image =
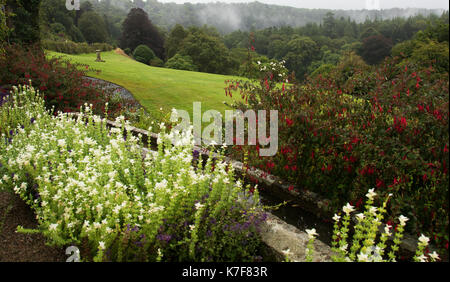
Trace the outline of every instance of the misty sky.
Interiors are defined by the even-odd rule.
[[[312,8],[335,9],[343,9],[347,10],[352,9],[356,10],[365,9],[378,9],[376,8],[386,9],[398,7],[399,8],[426,8],[430,9],[441,8],[448,10],[449,8],[449,4],[448,0],[257,0],[260,2],[269,4],[273,4],[291,6],[301,8]],[[196,3],[219,2],[233,3],[252,2],[254,1],[242,0],[157,0],[160,2],[173,2],[181,4],[187,2]],[[366,4],[366,2],[371,2],[370,4]]]

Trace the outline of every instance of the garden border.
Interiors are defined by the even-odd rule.
[[[303,210],[316,214],[320,218],[329,219],[334,215],[331,211],[327,209],[329,200],[321,198],[318,194],[305,189],[301,191],[297,189],[297,185],[292,185],[283,181],[276,176],[268,174],[256,168],[249,169],[244,171],[244,167],[243,163],[234,160],[228,157],[224,157],[225,161],[231,164],[234,169],[246,178],[250,176],[257,180],[259,186],[264,185],[265,191],[269,191],[284,199],[298,203]],[[157,147],[158,134],[131,126],[126,127],[133,135],[137,136],[141,135],[143,144],[149,147]],[[414,255],[418,244],[418,237],[411,234],[404,234],[400,247],[401,251],[408,253],[412,256]],[[280,227],[279,221],[283,221],[271,213],[273,225],[271,229],[284,229],[282,234],[288,234],[290,229],[297,230],[293,232],[306,235],[306,233],[287,223],[283,222],[286,226]],[[204,159],[217,156],[217,154],[199,146],[194,146],[194,150],[198,151]],[[279,258],[285,249],[275,246],[273,241],[270,246]],[[113,121],[107,120],[108,127],[122,127],[122,125]],[[429,250],[432,252],[438,249],[433,245],[429,245]],[[383,232],[385,226],[383,223],[379,228],[379,233]],[[393,240],[395,236],[391,235],[388,240]],[[352,219],[356,224],[357,220],[353,215]],[[330,258],[322,253],[321,256]],[[81,113],[73,113],[77,116]],[[448,257],[445,257],[445,261],[448,261]]]

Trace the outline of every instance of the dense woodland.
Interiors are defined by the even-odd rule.
[[[337,64],[350,53],[360,56],[366,64],[375,65],[381,62],[386,56],[403,54],[417,59],[425,56],[438,58],[443,68],[448,67],[448,11],[395,9],[379,11],[336,11],[297,9],[263,4],[257,2],[248,4],[165,4],[154,1],[128,1],[124,0],[94,1],[82,1],[80,11],[68,11],[63,0],[43,0],[40,9],[40,17],[41,37],[45,43],[44,47],[58,51],[75,52],[77,48],[58,48],[57,41],[66,46],[70,43],[105,43],[120,47],[131,55],[140,44],[151,48],[141,61],[150,65],[205,72],[251,76],[248,70],[258,62],[267,63],[271,60],[285,61],[285,65],[290,72],[294,72],[297,79],[302,80],[308,75],[312,75],[328,70]],[[221,18],[230,21],[234,18],[239,24],[231,28],[230,23],[221,22]],[[216,16],[217,11],[228,15],[220,17]],[[412,53],[410,46],[420,46]],[[249,60],[249,51],[253,59]]]

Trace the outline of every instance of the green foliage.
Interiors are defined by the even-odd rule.
[[[7,24],[7,20],[9,16],[5,8],[6,0],[0,0],[0,48],[0,55],[2,55],[4,51],[2,46],[7,40],[9,36],[10,30]]]
[[[315,77],[320,75],[324,77],[328,77],[332,71],[336,68],[336,66],[331,64],[321,64],[320,66],[313,71],[310,75],[310,77]]]
[[[89,11],[91,12],[86,12],[82,15],[78,21],[78,27],[81,32],[88,43],[95,43],[106,42],[108,39],[108,35],[105,23],[102,17],[100,17],[97,13]]]
[[[186,55],[177,54],[171,58],[165,63],[165,67],[168,68],[182,70],[194,71],[198,71],[198,67],[194,64],[192,59],[190,56]]]
[[[138,46],[137,46],[133,53],[133,56],[135,60],[145,64],[149,65],[152,59],[153,60],[155,58],[155,54],[152,49],[145,45],[140,45]]]
[[[31,44],[37,43],[40,39],[39,24],[39,8],[40,0],[6,0],[6,7],[12,14],[9,15],[9,21],[11,32],[8,37],[10,43]]]
[[[115,96],[113,89],[107,88],[101,83],[92,83],[84,78],[87,74],[89,67],[85,65],[73,64],[60,58],[55,58],[47,59],[40,46],[33,46],[25,47],[13,44],[5,46],[6,52],[6,56],[0,56],[0,85],[4,85],[9,88],[13,85],[18,84],[27,85],[32,80],[37,89],[45,94],[46,108],[67,112],[76,111],[86,102],[92,103],[95,113],[104,113],[104,103],[110,102],[110,115],[116,114],[121,108],[122,101],[112,102],[111,97]]]
[[[62,41],[42,40],[41,42],[42,46],[45,50],[49,50],[62,53],[69,54],[93,53],[97,50],[101,50],[103,52],[110,51],[114,48],[112,46],[106,43],[97,43],[91,44],[85,43],[77,43],[70,41]]]
[[[295,71],[297,78],[302,79],[305,75],[309,66],[314,59],[317,58],[318,52],[318,47],[316,43],[312,39],[308,37],[297,37],[287,43],[287,54],[283,57],[286,62],[286,65],[288,69]]]
[[[176,55],[178,53],[181,47],[183,40],[188,36],[189,32],[184,29],[181,25],[177,24],[172,30],[169,35],[165,43],[166,54],[166,58],[169,59]]]
[[[402,64],[397,60],[387,59],[377,67],[368,67],[356,54],[345,54],[340,64],[325,77],[319,75],[301,85],[295,84],[282,90],[272,81],[241,82],[228,88],[243,95],[247,103],[237,103],[236,107],[242,110],[250,109],[267,111],[277,109],[279,113],[278,129],[279,151],[273,158],[261,158],[256,147],[233,148],[233,157],[242,159],[243,151],[250,150],[249,159],[252,165],[305,189],[314,191],[331,200],[334,209],[348,202],[359,205],[367,187],[375,187],[376,191],[384,197],[391,192],[395,196],[388,202],[389,221],[397,214],[404,214],[412,220],[408,232],[421,232],[432,238],[442,248],[448,241],[448,166],[449,162],[448,107],[448,72],[439,73],[433,65],[424,67],[413,63]]]
[[[140,45],[146,45],[151,48],[156,55],[160,58],[163,59],[165,55],[164,46],[164,39],[161,35],[157,28],[152,24],[147,15],[142,9],[136,8],[131,9],[126,18],[122,24],[122,35],[120,45],[122,49],[129,48],[133,50],[137,48]],[[148,61],[144,63],[150,63]]]
[[[237,69],[238,62],[234,61],[230,55],[229,51],[223,43],[216,37],[209,35],[204,31],[200,29],[191,29],[189,34],[185,39],[179,52],[182,55],[187,55],[191,57],[195,65],[198,66],[199,71],[208,73],[227,74],[231,73],[233,69]]]
[[[18,109],[18,114],[22,113],[27,128],[14,131],[12,138],[0,144],[0,161],[2,165],[1,185],[14,187],[14,192],[31,207],[40,219],[38,229],[46,238],[49,244],[58,246],[75,245],[80,248],[82,261],[165,261],[169,262],[192,261],[254,261],[260,245],[257,228],[266,217],[260,205],[257,190],[251,195],[235,178],[233,168],[223,161],[224,157],[220,154],[195,168],[192,164],[198,162],[198,156],[193,155],[194,143],[192,133],[188,132],[177,135],[166,133],[163,125],[159,139],[157,151],[150,151],[143,157],[141,139],[133,136],[122,116],[117,118],[120,128],[107,129],[105,120],[93,115],[89,107],[85,107],[77,118],[61,113],[56,116],[46,112],[42,101],[29,106],[25,112]],[[36,92],[30,86],[14,90],[15,101],[29,95],[35,97]],[[181,144],[172,146],[172,137],[180,137]],[[12,101],[8,106],[13,109],[21,105]],[[29,230],[20,229],[21,232],[37,232]],[[36,118],[29,123],[29,116]],[[26,147],[27,155],[22,155]],[[63,161],[58,154],[65,156]]]
[[[155,56],[155,58],[151,59],[149,64],[150,66],[159,67],[164,67],[164,61],[163,61],[159,58]]]
[[[375,35],[364,38],[361,53],[362,58],[369,64],[374,65],[379,63],[385,58],[390,55],[392,47],[392,41],[388,39],[381,35]]]

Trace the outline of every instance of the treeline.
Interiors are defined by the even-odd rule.
[[[296,28],[290,27],[271,28],[250,32],[237,31],[224,36],[224,41],[227,47],[234,50],[249,48],[249,38],[252,38],[251,45],[258,53],[271,59],[284,60],[289,70],[296,72],[296,77],[301,79],[307,74],[312,74],[320,68],[329,67],[337,64],[342,58],[350,53],[354,53],[360,56],[368,65],[375,65],[379,63],[386,57],[392,54],[392,49],[398,44],[413,39],[418,32],[428,33],[432,41],[439,43],[446,42],[446,46],[441,46],[445,52],[448,47],[449,14],[447,10],[441,16],[431,15],[425,17],[421,15],[407,18],[397,18],[390,20],[378,20],[368,21],[358,24],[348,18],[336,18],[334,14],[329,11],[322,24],[310,23],[303,27]]]
[[[414,53],[412,49],[421,49],[422,55],[415,51],[415,57],[439,57],[443,68],[448,64],[448,56],[443,55],[442,50],[448,50],[448,27],[449,19],[448,10],[439,16],[432,13],[427,16],[421,15],[403,18],[365,20],[359,23],[349,17],[339,16],[342,11],[327,12],[320,23],[312,21],[300,27],[285,26],[254,29],[250,31],[239,30],[223,35],[216,27],[209,25],[198,26],[174,14],[169,17],[180,21],[168,31],[163,27],[156,24],[165,13],[163,8],[158,15],[151,16],[141,8],[132,8],[127,12],[131,4],[145,9],[167,5],[172,6],[177,4],[163,4],[152,1],[147,2],[118,0],[100,1],[82,1],[80,11],[67,11],[63,0],[42,0],[40,20],[42,38],[48,41],[106,43],[123,48],[127,54],[144,63],[155,66],[214,73],[251,76],[249,70],[255,71],[261,63],[284,61],[287,68],[299,80],[328,70],[350,55],[361,57],[364,64],[375,65],[394,52],[398,56],[400,49],[410,48],[403,55],[411,57]],[[432,37],[422,35],[418,44],[418,32],[440,34]],[[411,40],[417,43],[405,43]],[[427,41],[422,38],[432,38]],[[54,44],[45,46],[60,46]]]
[[[206,25],[215,27],[221,34],[225,34],[238,30],[248,31],[268,28],[285,26],[300,27],[310,23],[320,24],[326,16],[331,10],[321,9],[308,9],[274,5],[270,5],[257,2],[247,3],[200,3],[196,4],[186,3],[182,4],[168,3],[161,3],[156,0],[149,0],[145,1],[139,0],[104,0],[100,1],[94,0],[88,0],[94,3],[116,7],[128,11],[132,8],[138,7],[147,12],[149,16],[155,24],[166,30],[171,30],[176,24],[180,24],[185,27]],[[337,18],[349,18],[357,23],[361,23],[367,20],[373,20],[377,19],[382,20],[392,19],[400,17],[406,18],[420,14],[426,16],[433,14],[440,14],[444,11],[436,9],[435,10],[411,8],[411,9],[365,10],[339,10],[333,11]]]

